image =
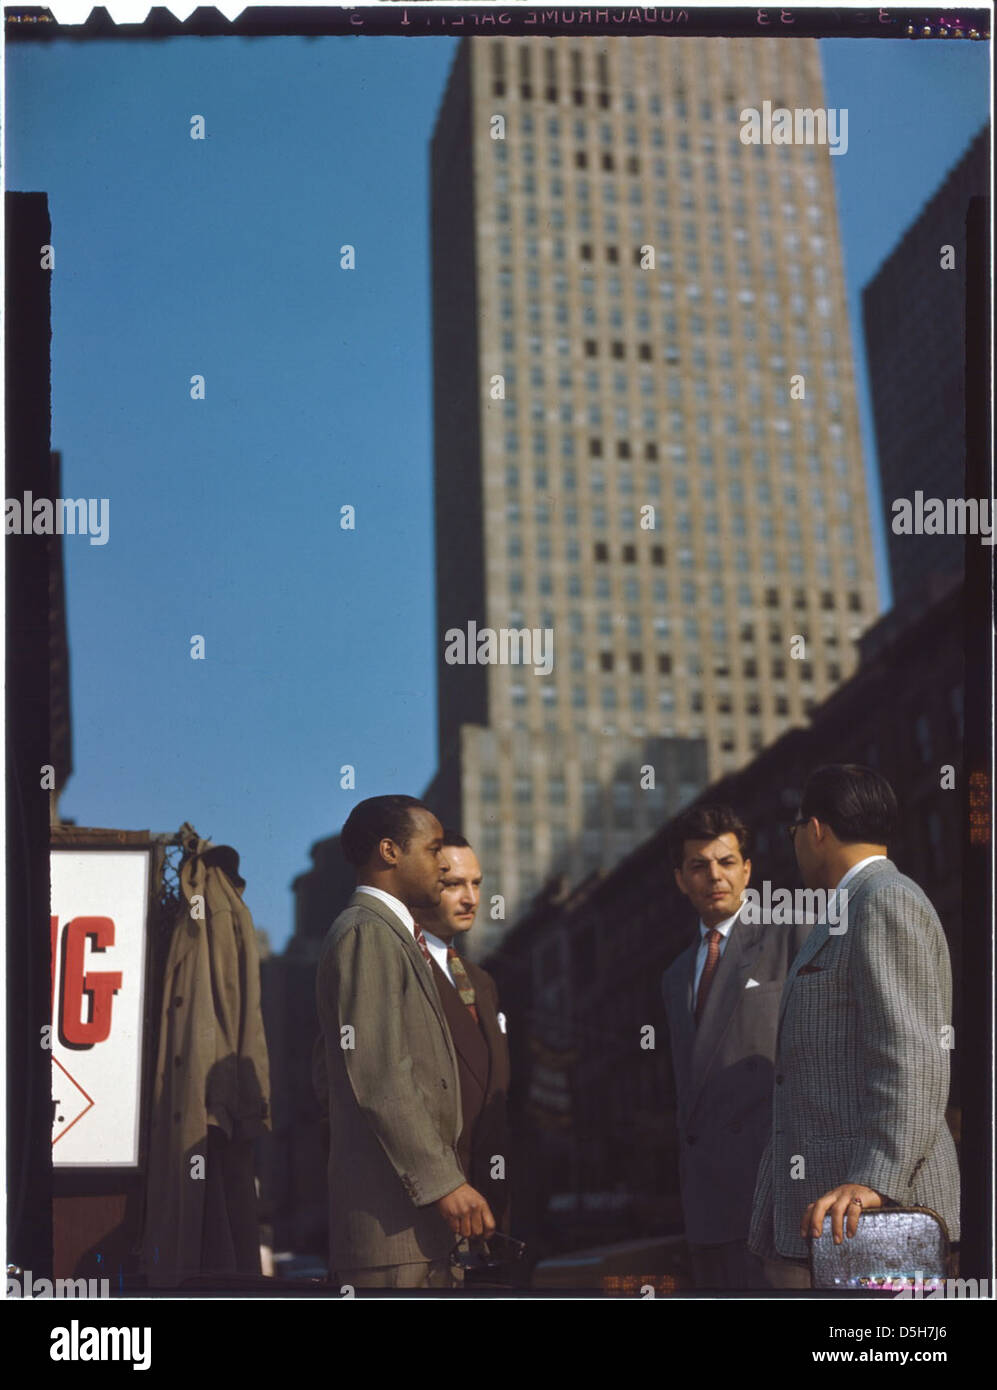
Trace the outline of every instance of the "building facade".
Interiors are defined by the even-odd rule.
[[[511,919],[552,872],[606,870],[648,833],[639,811],[629,827],[611,814],[594,834],[591,782],[609,808],[641,803],[640,770],[654,764],[659,740],[702,740],[711,778],[732,772],[794,725],[855,670],[857,638],[876,613],[876,595],[830,152],[826,143],[743,143],[745,108],[823,109],[823,86],[815,41],[549,37],[465,39],[458,50],[434,132],[431,166],[439,771],[427,794],[482,852],[487,891],[502,893]],[[482,632],[550,635],[551,668],[518,661],[454,659],[454,636]],[[808,643],[808,660],[790,659],[800,636]],[[655,824],[679,807],[657,806]],[[575,846],[570,865],[556,847]]]

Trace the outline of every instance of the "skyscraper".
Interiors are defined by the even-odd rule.
[[[966,218],[970,197],[987,195],[990,183],[988,131],[982,129],[863,291],[863,314],[894,598],[897,603],[922,584],[929,573],[962,573],[965,538],[958,534],[896,535],[892,529],[893,502],[921,490],[927,498],[961,498],[965,488],[965,394]]]
[[[440,769],[426,796],[461,827],[483,857],[487,893],[503,895],[507,923],[551,870],[607,869],[707,781],[744,765],[855,669],[855,640],[876,612],[875,585],[829,145],[815,143],[823,92],[816,42],[763,39],[465,38],[457,52],[432,141],[432,262]],[[456,660],[452,637],[479,630],[552,633],[554,666]],[[744,111],[765,106],[808,114],[811,143],[743,143]],[[482,921],[481,950],[503,925]]]

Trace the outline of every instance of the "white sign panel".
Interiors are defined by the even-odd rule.
[[[51,924],[53,968],[52,1070],[53,1162],[56,1167],[135,1167],[139,1161],[144,993],[150,850],[64,850],[51,853]]]

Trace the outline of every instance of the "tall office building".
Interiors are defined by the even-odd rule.
[[[962,498],[965,490],[965,390],[966,220],[970,198],[988,194],[990,183],[988,130],[983,128],[863,291],[863,314],[894,598],[898,602],[922,584],[929,573],[963,573],[964,536],[895,534],[892,529],[893,502],[921,490],[926,498]]]
[[[708,780],[733,771],[795,723],[855,669],[855,640],[876,612],[875,584],[829,145],[743,143],[741,112],[824,108],[817,43],[766,39],[465,38],[456,55],[432,140],[432,262],[440,769],[426,797],[460,825],[483,857],[486,894],[502,893],[508,921],[550,872],[608,868]],[[452,633],[550,630],[555,658],[549,675],[528,664],[459,660]],[[478,950],[492,944],[503,923],[482,920]]]

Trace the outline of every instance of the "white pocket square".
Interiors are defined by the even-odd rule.
[[[759,987],[759,982],[753,978],[749,978],[745,985],[745,989],[749,989],[753,987]]]
[[[497,1021],[500,1031],[504,1034],[507,1032],[506,1017],[503,1012],[497,1012]]]

